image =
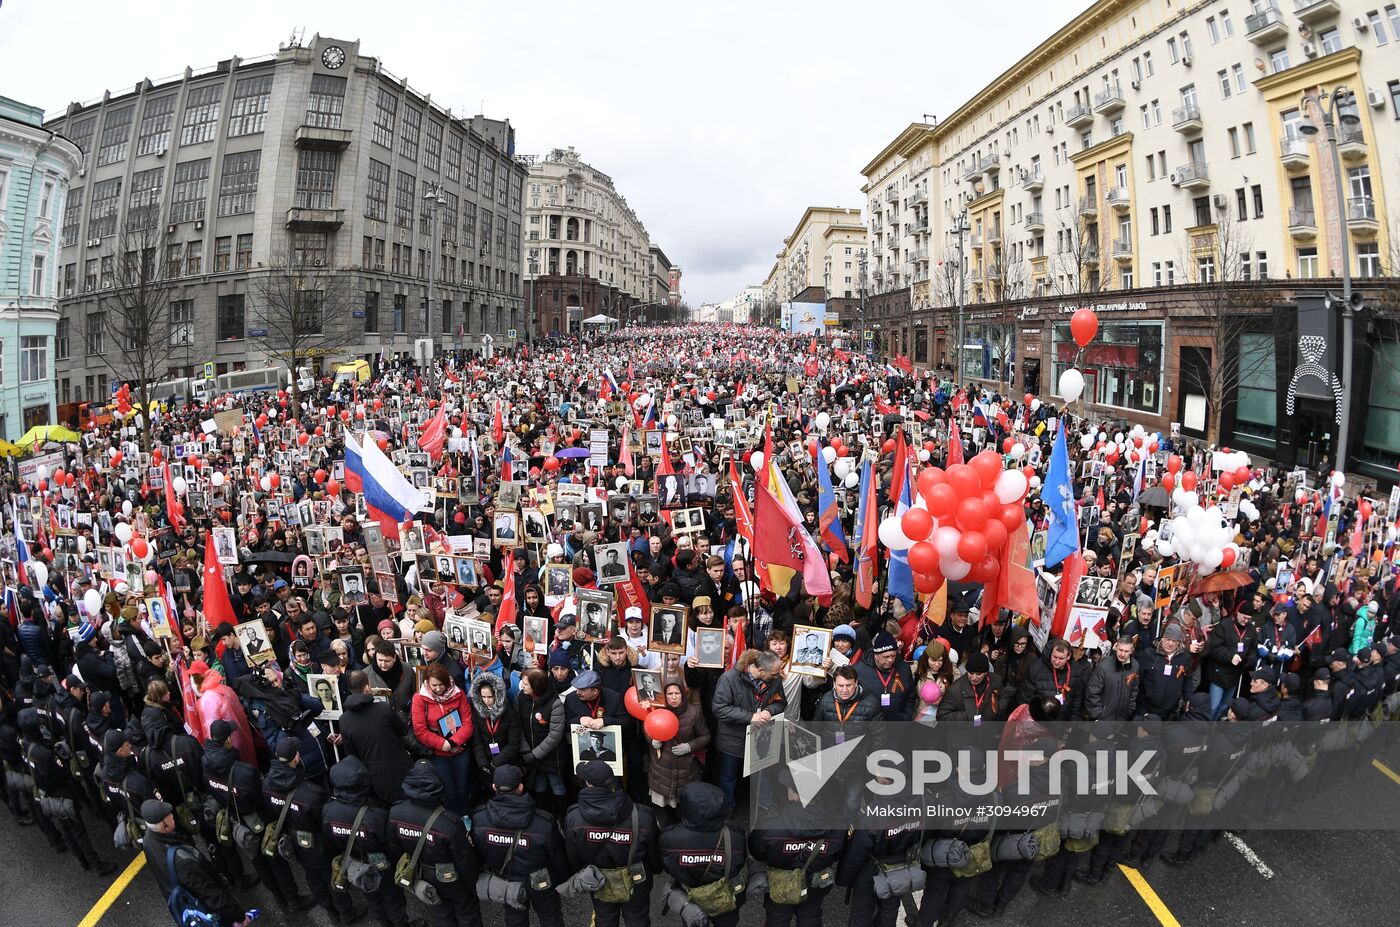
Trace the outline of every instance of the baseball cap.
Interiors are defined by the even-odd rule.
[[[594,670],[584,670],[577,675],[574,681],[575,690],[598,688],[600,684],[600,677]]]
[[[624,617],[626,622],[639,621],[644,621],[641,608],[637,606],[630,606],[625,610]]]

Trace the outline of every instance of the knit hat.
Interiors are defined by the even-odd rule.
[[[586,566],[578,566],[572,572],[572,578],[575,586],[586,586],[594,582],[595,578],[594,572]]]
[[[877,654],[895,651],[899,648],[894,637],[887,632],[882,631],[873,638],[871,650],[873,654]]]
[[[209,727],[210,735],[210,739],[219,743],[223,743],[231,737],[235,730],[234,725],[228,721],[223,719],[216,719]]]
[[[1246,698],[1240,697],[1232,700],[1229,704],[1229,709],[1235,716],[1236,720],[1245,720],[1251,712],[1252,708],[1252,703]]]
[[[986,654],[979,651],[971,654],[967,659],[965,669],[967,673],[986,673],[990,672],[990,662]]]
[[[610,787],[614,784],[614,776],[611,769],[605,762],[598,760],[592,760],[579,764],[577,771],[577,775],[586,785],[605,788]]]
[[[547,668],[562,667],[568,668],[572,665],[568,651],[556,648],[551,650],[548,655],[547,664]]]
[[[424,635],[422,642],[422,647],[440,653],[447,651],[447,640],[441,631],[433,630]]]
[[[284,736],[279,742],[276,749],[276,754],[277,758],[285,762],[290,762],[299,752],[298,743],[294,737]]]
[[[80,643],[86,643],[92,640],[95,635],[96,631],[95,627],[89,622],[84,622],[79,628],[77,634],[77,641]]]
[[[552,559],[556,557],[564,557],[564,551],[562,546],[557,543],[550,543],[546,548],[545,555],[546,559]]]
[[[836,638],[845,637],[854,643],[857,639],[856,633],[851,625],[847,624],[837,625],[832,634],[833,640]]]
[[[417,621],[414,625],[414,630],[421,633],[427,634],[436,630],[436,625],[430,618],[424,618]]]
[[[1166,626],[1161,637],[1165,640],[1172,640],[1181,643],[1183,640],[1183,634],[1181,626],[1173,621]]]
[[[386,618],[378,623],[376,630],[382,637],[386,635],[396,635],[398,628],[396,622],[392,619]]]

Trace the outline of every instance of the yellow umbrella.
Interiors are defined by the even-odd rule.
[[[46,441],[63,442],[77,442],[81,440],[81,436],[75,432],[61,425],[43,425],[33,427],[20,438],[17,444],[20,448],[26,448],[35,447]]]
[[[0,439],[0,456],[18,456],[23,453],[22,449],[14,444],[4,439]]]

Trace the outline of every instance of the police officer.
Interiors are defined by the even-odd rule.
[[[522,910],[506,905],[504,922],[509,927],[529,927],[529,911],[533,909],[542,927],[564,927],[559,897],[554,887],[568,877],[566,856],[557,821],[549,813],[537,808],[533,798],[523,789],[523,774],[517,766],[504,765],[495,770],[493,776],[494,797],[472,812],[472,835],[481,869],[509,882],[525,882],[527,886],[527,907]]]
[[[164,801],[149,799],[139,809],[147,828],[142,842],[148,869],[152,874],[163,899],[168,898],[172,889],[172,864],[180,885],[198,901],[205,911],[215,916],[220,927],[239,927],[247,922],[244,906],[224,888],[223,883],[210,864],[196,849],[188,836],[176,824],[172,806]]]
[[[349,895],[331,891],[331,858],[320,835],[322,810],[327,796],[320,786],[306,780],[298,749],[298,740],[286,736],[278,743],[275,758],[263,780],[262,792],[264,817],[267,827],[276,831],[273,840],[290,843],[293,854],[302,867],[309,894],[325,911],[333,924],[353,923],[363,918],[364,911],[356,912]]]
[[[919,821],[896,821],[884,829],[856,829],[847,844],[836,873],[836,882],[851,889],[850,924],[872,924],[878,927],[895,927],[902,897],[892,895],[882,899],[875,894],[874,879],[881,866],[918,865],[923,833]]]
[[[325,803],[321,815],[326,854],[331,858],[348,853],[351,858],[371,866],[380,872],[381,876],[377,890],[364,892],[369,910],[381,927],[396,927],[407,922],[407,907],[403,892],[393,879],[393,861],[389,859],[388,814],[376,801],[369,771],[360,759],[352,756],[337,763],[329,773],[333,797]],[[341,889],[332,887],[339,894]]]
[[[679,821],[661,834],[660,843],[663,865],[681,892],[704,888],[724,880],[738,890],[734,892],[734,909],[726,913],[707,913],[713,927],[732,927],[738,923],[740,911],[746,898],[742,883],[734,884],[748,857],[745,835],[740,827],[727,823],[729,804],[722,789],[707,783],[696,782],[685,785],[678,798]],[[668,909],[680,914],[685,923],[684,907],[678,898],[673,902],[668,899]]]
[[[629,887],[631,897],[624,900],[603,900],[598,895],[611,892],[596,891],[592,897],[595,927],[616,927],[621,917],[629,927],[647,927],[650,923],[650,898],[654,874],[660,870],[659,833],[652,808],[634,803],[625,792],[618,789],[611,768],[603,761],[593,760],[580,765],[579,777],[584,783],[576,803],[567,813],[564,824],[564,839],[570,869],[576,871],[591,865],[603,870],[624,870],[621,883]],[[634,878],[629,869],[635,869],[640,878]]]
[[[25,763],[17,724],[18,706],[0,685],[0,790],[11,813],[20,827],[34,826],[32,778]]]
[[[109,810],[109,815],[113,821],[124,815],[137,834],[144,830],[139,811],[145,801],[152,798],[163,799],[156,787],[137,766],[134,747],[131,740],[124,731],[114,729],[105,734],[103,759],[99,773],[102,800]]]
[[[795,788],[791,772],[784,766],[778,773],[779,786],[786,800],[774,818],[763,827],[752,830],[748,839],[748,849],[753,858],[767,866],[769,887],[764,899],[765,927],[787,927],[795,920],[798,927],[819,927],[822,922],[822,904],[835,884],[832,869],[841,857],[846,844],[847,830],[826,827],[819,813],[804,807]],[[800,875],[789,878],[797,884],[796,896],[786,895],[776,898],[775,874],[781,871],[788,873],[795,871]]]
[[[428,905],[428,910],[438,927],[474,927],[482,922],[476,891],[477,868],[466,829],[460,818],[443,807],[443,784],[428,760],[418,760],[402,782],[405,798],[390,808],[386,840],[391,869],[397,870],[399,860],[417,855],[417,871],[414,877],[434,887],[440,900],[437,905]]]
[[[115,864],[100,857],[94,847],[84,825],[77,806],[79,791],[69,771],[60,760],[47,740],[37,708],[26,708],[21,711],[18,718],[22,751],[34,783],[35,795],[35,818],[57,853],[71,850],[84,870],[95,869],[99,875],[107,875],[116,870]]]
[[[253,831],[260,843],[263,828],[267,823],[263,818],[262,780],[256,768],[240,760],[238,751],[230,745],[234,727],[230,722],[219,718],[210,724],[210,735],[204,744],[203,763],[211,815],[225,809],[230,823],[239,822]],[[289,911],[303,911],[315,904],[310,897],[300,894],[288,862],[279,855],[268,857],[262,854],[260,846],[246,847],[239,848],[252,856],[253,867],[280,908]]]

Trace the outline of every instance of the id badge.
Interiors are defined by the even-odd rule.
[[[891,697],[889,693],[882,693],[880,697],[880,702],[882,707],[890,707],[891,703]]]
[[[500,749],[498,743],[492,742],[487,745],[491,756],[495,756],[500,753]]]
[[[1245,648],[1243,641],[1237,642],[1237,653],[1243,653]]]
[[[979,727],[982,722],[982,715],[979,713],[973,715],[972,722],[972,727]]]
[[[1058,702],[1062,705],[1065,703],[1065,697],[1063,693],[1057,693],[1055,697]]]
[[[1173,666],[1169,663],[1165,663],[1163,667],[1163,675],[1169,677],[1173,674]]]
[[[844,744],[846,737],[845,733],[841,731],[837,731],[835,734],[835,744]]]

